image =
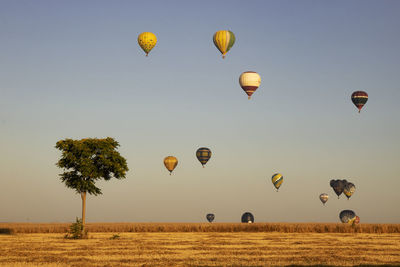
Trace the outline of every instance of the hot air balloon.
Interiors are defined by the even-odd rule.
[[[343,192],[346,196],[348,200],[349,199],[355,191],[355,189],[356,189],[354,184],[349,182],[344,186]]]
[[[359,114],[361,110],[368,100],[368,95],[366,92],[362,91],[356,91],[352,93],[351,98],[352,101],[357,108],[358,108],[359,112]]]
[[[211,153],[212,154],[210,149],[204,147],[200,147],[196,152],[196,156],[198,160],[199,160],[203,167],[204,169],[204,166],[208,161],[211,157]]]
[[[250,212],[246,212],[242,215],[241,220],[241,222],[244,223],[254,223],[254,217]]]
[[[210,223],[214,220],[215,216],[214,214],[208,214],[207,213],[206,218]]]
[[[339,217],[342,223],[347,223],[352,224],[356,218],[356,214],[351,210],[344,210],[340,212]]]
[[[235,42],[235,36],[233,33],[233,32],[226,30],[222,30],[216,32],[213,37],[213,41],[218,50],[222,53],[222,57],[225,58],[226,53],[229,51]]]
[[[149,53],[152,49],[153,49],[157,42],[157,38],[156,35],[150,32],[142,32],[138,37],[138,42],[140,46],[144,51],[146,54],[147,57]]]
[[[241,87],[246,93],[248,95],[248,99],[250,99],[252,94],[255,92],[260,85],[261,81],[261,77],[260,76],[257,72],[251,71],[246,71],[241,74],[239,78],[239,82]]]
[[[331,180],[330,183],[330,185],[333,189],[337,195],[338,197],[339,199],[339,197],[342,193],[347,182],[346,180]]]
[[[325,205],[325,204],[328,200],[329,199],[329,195],[325,193],[321,193],[323,194],[320,194],[319,198],[324,205]]]
[[[279,173],[277,173],[273,175],[272,178],[272,182],[275,187],[277,190],[278,191],[283,181],[283,176]]]
[[[164,164],[166,168],[167,168],[170,173],[170,176],[173,170],[174,170],[178,163],[178,161],[176,157],[172,156],[167,156],[164,160]]]

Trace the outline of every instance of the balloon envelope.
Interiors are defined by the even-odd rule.
[[[356,106],[360,113],[361,110],[368,100],[368,95],[366,92],[362,91],[356,91],[352,93],[351,98],[352,101],[355,106]]]
[[[176,157],[172,156],[169,156],[164,159],[164,164],[168,171],[170,171],[170,175],[171,174],[173,170],[174,170],[178,163],[178,161]]]
[[[211,153],[212,154],[210,149],[203,147],[201,148],[199,148],[196,152],[196,156],[197,158],[203,166],[204,168],[204,166],[208,161],[211,157]]]
[[[338,198],[339,198],[339,197],[343,192],[345,186],[347,182],[346,180],[331,180],[330,183],[331,186],[336,194],[337,194]]]
[[[254,223],[254,217],[250,212],[246,212],[242,215],[241,220],[241,222],[244,223]]]
[[[220,30],[222,31],[218,31],[214,34],[213,39],[214,44],[221,53],[223,58],[225,58],[226,53],[229,51],[235,42],[235,36],[232,31],[226,30]]]
[[[350,210],[344,210],[340,212],[339,217],[342,223],[347,223],[352,224],[356,218],[356,215],[354,211]]]
[[[215,216],[214,214],[208,214],[207,213],[206,218],[210,223],[214,220]]]
[[[348,182],[344,187],[343,192],[346,196],[348,199],[352,196],[355,191],[355,189],[356,189],[354,184],[350,182]]]
[[[273,184],[277,190],[278,190],[283,182],[283,176],[279,173],[277,173],[273,175],[271,179]]]
[[[139,46],[143,49],[146,54],[147,57],[149,53],[152,49],[153,49],[157,42],[157,38],[156,35],[150,32],[142,32],[138,37],[138,42]]]
[[[250,99],[252,94],[255,92],[260,85],[261,83],[261,79],[260,75],[256,72],[252,71],[248,71],[242,73],[239,78],[239,83],[241,87],[245,92],[248,96],[248,99]]]
[[[324,205],[325,205],[325,204],[328,200],[329,199],[329,195],[325,193],[321,193],[323,194],[320,194],[319,198]]]

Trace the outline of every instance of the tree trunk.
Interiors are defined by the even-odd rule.
[[[81,193],[82,203],[82,224],[84,228],[85,225],[85,221],[86,205],[86,193],[88,192],[83,192]]]

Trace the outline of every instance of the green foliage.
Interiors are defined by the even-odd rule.
[[[120,239],[120,235],[118,234],[115,234],[110,238],[111,240]]]
[[[86,229],[85,229],[81,219],[76,218],[76,222],[70,225],[69,231],[68,232],[65,236],[65,238],[70,239],[84,239],[88,238],[88,233]]]
[[[57,162],[57,166],[64,169],[64,173],[60,174],[61,179],[67,187],[75,189],[77,193],[81,193],[86,192],[93,195],[97,195],[102,194],[101,189],[95,186],[95,182],[100,179],[109,180],[114,177],[114,178],[121,179],[125,178],[126,173],[128,170],[126,159],[122,157],[117,150],[119,143],[112,138],[108,137],[104,139],[89,138],[78,140],[67,139],[58,141],[55,147],[61,151],[62,153],[61,159]]]

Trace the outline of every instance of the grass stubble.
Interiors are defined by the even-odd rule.
[[[387,265],[400,266],[400,225],[360,225],[359,229],[345,225],[337,224],[268,224],[262,223],[249,225],[245,224],[204,224],[142,223],[136,224],[128,223],[88,224],[90,234],[87,240],[71,240],[63,238],[65,231],[58,232],[65,224],[0,224],[0,228],[14,229],[15,234],[0,235],[0,266],[197,266],[267,266],[312,265],[347,266],[362,265]],[[116,234],[120,235],[118,239],[111,239]]]

